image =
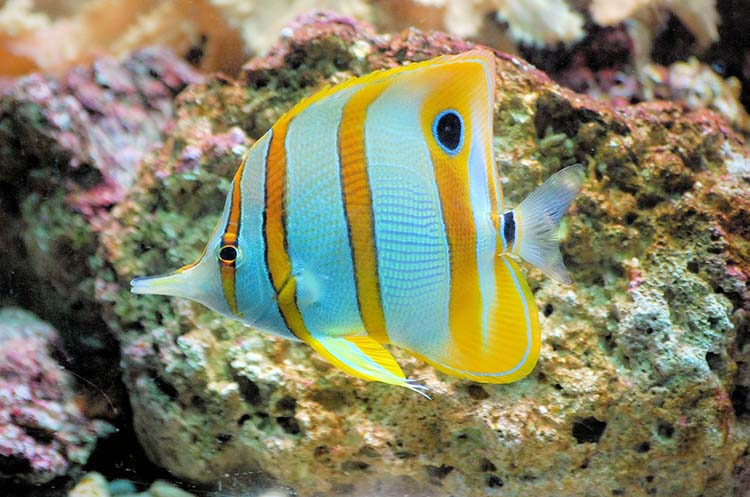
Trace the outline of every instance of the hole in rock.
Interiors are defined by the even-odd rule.
[[[441,466],[427,465],[425,468],[429,476],[432,478],[440,480],[444,479],[449,473],[453,471],[453,467],[448,465],[442,464]]]
[[[635,448],[636,451],[640,453],[646,453],[650,451],[651,447],[649,442],[643,442],[638,444]]]
[[[297,421],[294,417],[289,417],[283,416],[281,417],[277,417],[276,420],[277,422],[286,433],[294,435],[299,434],[301,430]]]
[[[723,370],[723,359],[721,355],[710,351],[705,354],[705,359],[709,368],[713,371]]]
[[[666,438],[672,438],[674,434],[674,426],[669,423],[664,421],[660,421],[657,425],[657,432],[661,437]]]
[[[361,471],[366,470],[369,466],[369,464],[365,462],[356,460],[347,460],[342,463],[341,467],[342,471]]]
[[[543,313],[545,317],[549,317],[554,311],[554,306],[550,303],[546,303],[543,308]]]
[[[578,443],[598,443],[608,424],[604,421],[600,421],[593,417],[588,417],[579,420],[573,423],[572,431],[572,435]]]
[[[486,399],[490,396],[483,387],[477,384],[469,384],[467,387],[467,392],[470,397],[476,400],[482,400]]]
[[[237,382],[241,395],[246,402],[251,405],[259,405],[262,399],[261,397],[260,390],[256,383],[244,376],[237,376],[233,379]]]
[[[733,409],[737,418],[741,418],[746,419],[750,413],[750,387],[740,385],[736,385],[731,395],[731,398]]]
[[[504,482],[498,477],[494,475],[492,475],[487,478],[487,486],[491,488],[500,488],[504,486]]]

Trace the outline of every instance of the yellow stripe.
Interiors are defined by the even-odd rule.
[[[476,229],[470,196],[469,157],[472,141],[472,99],[478,98],[472,91],[478,78],[485,81],[484,70],[480,64],[457,64],[424,74],[425,84],[433,86],[422,107],[422,130],[428,145],[435,177],[449,249],[450,273],[449,321],[451,339],[446,353],[464,357],[479,352],[473,348],[483,333],[482,314],[483,307],[477,260]],[[453,156],[448,155],[435,141],[432,129],[435,118],[449,107],[459,113],[463,122],[464,134],[462,148]]]
[[[450,262],[450,283],[449,322],[453,345],[461,349],[463,344],[472,342],[466,339],[467,335],[482,334],[482,300],[477,263],[476,244],[476,230],[469,196],[468,179],[462,171],[452,169],[449,161],[441,150],[436,153],[431,153],[449,248]],[[466,350],[461,353],[471,352]]]
[[[285,201],[287,177],[287,165],[285,143],[289,124],[296,114],[290,112],[281,118],[273,127],[266,162],[264,225],[264,233],[266,244],[266,261],[272,284],[277,294],[277,305],[288,330],[300,339],[310,343],[312,337],[305,324],[296,302],[296,282],[291,275],[292,267],[287,248],[285,210]]]
[[[314,340],[307,329],[296,302],[296,289],[286,245],[284,210],[284,200],[287,171],[285,141],[288,125],[299,114],[325,98],[360,84],[364,87],[386,87],[396,75],[402,72],[441,67],[440,71],[423,71],[428,75],[425,84],[441,88],[441,92],[431,94],[439,97],[443,102],[454,101],[464,88],[453,88],[438,81],[447,76],[438,72],[448,71],[454,61],[475,57],[486,57],[485,52],[477,51],[455,56],[447,56],[382,72],[376,72],[361,78],[356,78],[333,88],[326,88],[299,103],[277,121],[273,128],[267,159],[265,192],[264,231],[266,242],[266,260],[272,284],[277,293],[279,310],[290,331],[299,338],[310,343]],[[451,327],[454,335],[466,331],[481,334],[481,313],[474,307],[481,306],[477,271],[474,227],[468,193],[468,146],[471,138],[467,135],[463,152],[454,157],[454,163],[463,163],[464,169],[459,184],[462,190],[460,207],[445,217],[451,245],[451,280],[459,282],[451,291]],[[441,196],[444,206],[457,202],[450,182],[447,178],[442,184]],[[430,137],[433,114],[425,124],[425,136]],[[357,258],[372,260],[367,254],[367,250],[359,248]],[[466,105],[462,107],[462,115],[470,116],[467,94],[462,100],[466,100]],[[471,230],[470,241],[462,236],[466,229]],[[433,143],[432,155],[442,151]],[[476,66],[476,64],[456,64],[456,66]],[[374,335],[378,333],[378,327],[373,323]],[[370,271],[370,277],[375,277],[375,273]],[[353,207],[355,202],[346,202]],[[436,169],[441,169],[436,162]]]
[[[288,176],[285,143],[288,126],[295,115],[287,115],[274,125],[267,156],[266,173],[264,232],[266,241],[266,260],[272,284],[277,294],[277,304],[282,317],[289,330],[296,336],[307,343],[333,365],[350,374],[368,380],[376,380],[406,386],[403,373],[393,357],[383,348],[374,347],[374,343],[368,342],[368,337],[356,337],[315,339],[307,328],[296,302],[296,281],[291,275],[292,268],[287,249],[285,217],[285,204],[286,184]],[[368,366],[362,355],[376,362],[380,371],[368,371]],[[345,340],[358,348],[359,355],[343,345]]]
[[[238,169],[233,180],[232,199],[227,224],[222,240],[222,245],[232,244],[236,244],[239,232],[241,219],[241,180],[247,156],[246,155]]]
[[[222,242],[220,248],[228,245],[233,247],[239,251],[238,242],[238,238],[241,220],[241,182],[245,164],[247,157],[247,153],[234,176],[230,209],[226,227],[222,238]],[[229,262],[219,259],[220,273],[225,299],[230,309],[233,314],[239,316],[236,294],[236,266],[235,261]]]
[[[379,343],[389,343],[381,297],[375,241],[373,207],[367,168],[365,145],[365,125],[367,109],[374,100],[389,86],[386,80],[366,86],[351,97],[343,110],[339,128],[339,151],[343,200],[351,246],[359,312],[368,335]]]

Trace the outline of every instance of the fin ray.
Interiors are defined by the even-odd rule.
[[[565,266],[559,248],[559,239],[558,234],[559,224],[573,200],[581,190],[583,179],[583,167],[578,164],[566,168],[556,173],[535,190],[513,210],[516,224],[516,234],[512,252],[538,268],[557,281],[563,283],[570,283],[571,279]]]
[[[406,387],[426,397],[426,388],[406,378],[401,368],[388,350],[368,336],[327,337],[323,336],[311,336],[305,340],[312,348],[332,364],[347,373],[369,381],[376,381]]]

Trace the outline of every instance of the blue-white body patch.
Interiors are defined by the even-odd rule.
[[[286,144],[288,178],[285,207],[288,251],[292,264],[292,275],[298,276],[297,287],[298,305],[306,325],[313,335],[322,334],[330,336],[363,334],[364,328],[358,309],[353,265],[342,195],[338,149],[337,128],[325,124],[340,121],[343,107],[349,100],[349,92],[341,92],[327,101],[325,106],[299,115],[292,120],[287,131]]]
[[[391,340],[414,350],[439,350],[448,338],[449,258],[447,241],[440,211],[440,205],[429,155],[420,128],[418,110],[413,95],[407,95],[392,86],[370,105],[366,116],[365,135],[368,170],[373,201],[374,226],[380,287],[386,323]]]
[[[264,180],[266,172],[266,158],[272,134],[268,132],[254,146],[254,153],[249,153],[246,161],[242,178],[242,196],[243,214],[239,234],[239,242],[242,252],[242,260],[239,264],[236,280],[238,308],[244,311],[242,320],[247,324],[261,328],[283,338],[297,340],[287,328],[275,304],[276,295],[270,281],[265,254],[266,249],[263,233],[263,207],[265,196]],[[255,302],[268,302],[268,304],[259,309]],[[251,315],[250,310],[256,310]]]

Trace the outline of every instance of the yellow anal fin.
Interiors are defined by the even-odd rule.
[[[537,305],[526,281],[518,266],[510,257],[500,256],[495,259],[495,298],[490,307],[486,320],[486,329],[472,330],[457,330],[452,333],[450,342],[437,355],[411,348],[413,354],[443,372],[457,377],[485,383],[509,383],[523,378],[533,370],[539,355],[541,339]],[[470,310],[476,312],[478,305]]]
[[[427,397],[425,387],[417,384],[406,378],[403,372],[393,356],[380,344],[368,336],[332,337],[310,337],[306,341],[317,352],[332,364],[343,371],[357,377],[370,381],[376,381],[409,388]]]

